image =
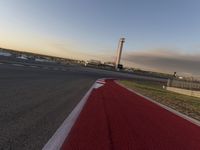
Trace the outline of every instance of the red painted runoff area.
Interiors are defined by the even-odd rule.
[[[140,96],[139,96],[120,86],[112,80],[106,80],[105,86],[93,90],[77,120],[71,130],[62,147],[63,150],[200,150],[200,127],[186,120],[151,102]]]

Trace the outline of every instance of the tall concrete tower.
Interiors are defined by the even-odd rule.
[[[125,42],[125,38],[120,38],[117,51],[117,56],[115,64],[115,68],[118,69],[118,66],[120,63],[122,51],[124,42]]]

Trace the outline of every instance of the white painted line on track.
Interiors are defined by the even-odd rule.
[[[28,66],[34,68],[38,68],[38,66],[30,65],[32,66]]]
[[[20,67],[24,67],[24,65],[20,64],[11,64],[11,65]]]
[[[94,87],[96,89],[101,87],[106,83],[104,79],[98,79],[96,82],[96,83]]]
[[[79,115],[82,110],[83,107],[87,101],[87,100],[91,93],[94,88],[95,88],[96,82],[95,82],[86,94],[78,104],[69,115],[64,121],[54,134],[46,144],[43,148],[42,150],[60,150],[60,149],[68,135],[70,131],[73,126]]]
[[[96,83],[94,87],[96,89],[97,89],[103,86],[105,84],[102,84]]]
[[[115,81],[117,84],[126,89],[140,96],[153,103],[161,107],[174,114],[194,124],[200,127],[200,121],[197,120],[188,116],[173,109],[163,104],[159,103],[154,100],[150,99],[150,98],[143,95],[137,92],[132,89],[126,87],[118,82]]]
[[[105,81],[96,81],[96,83],[101,84],[105,84]]]

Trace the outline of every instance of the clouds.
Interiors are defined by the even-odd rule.
[[[127,53],[125,54],[124,55],[123,59],[134,66],[138,67],[142,69],[146,69],[150,70],[166,72],[171,73],[175,71],[182,75],[187,75],[191,76],[192,75],[197,77],[198,75],[200,78],[200,54],[189,54],[177,52],[179,50],[174,50],[174,51],[166,49],[156,49],[156,50]]]

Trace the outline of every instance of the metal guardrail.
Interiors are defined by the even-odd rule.
[[[200,82],[198,81],[181,80],[175,79],[168,79],[167,86],[170,87],[183,88],[181,89],[195,90],[200,91]]]

